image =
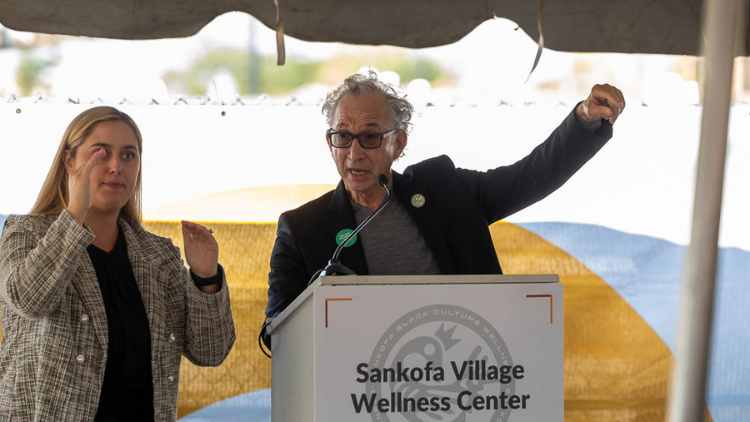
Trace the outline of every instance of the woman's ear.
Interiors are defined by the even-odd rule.
[[[74,157],[73,153],[69,150],[64,153],[63,162],[63,164],[68,174],[72,174],[73,172],[73,167]]]
[[[75,156],[72,151],[68,150],[69,151],[65,151],[65,155],[63,158],[63,164],[65,167],[65,172],[70,175],[74,173],[75,167],[74,169]]]

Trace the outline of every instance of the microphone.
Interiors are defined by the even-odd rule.
[[[325,268],[312,277],[308,284],[309,284],[317,278],[317,275],[323,276],[340,275],[353,275],[356,273],[339,262],[339,257],[348,241],[362,231],[389,203],[391,199],[391,193],[388,187],[388,180],[386,176],[382,174],[378,176],[378,184],[384,189],[385,193],[384,199],[382,203],[365,219],[339,244]]]
[[[341,253],[346,243],[364,229],[389,203],[391,199],[391,193],[388,187],[388,178],[381,173],[378,177],[378,183],[385,192],[384,201],[346,237],[338,246],[335,250],[331,258],[323,269],[316,272],[310,279],[307,284],[309,286],[319,276],[348,275],[355,275],[355,272],[342,264],[338,260]],[[266,331],[268,326],[273,318],[267,318],[262,325],[261,329],[258,336],[258,344],[260,349],[267,357],[271,358],[270,350],[270,336]]]
[[[344,239],[338,246],[325,267],[313,274],[307,284],[308,286],[319,276],[348,275],[355,275],[355,272],[342,264],[338,260],[344,246],[352,238],[360,232],[387,206],[391,199],[391,193],[388,187],[388,180],[386,176],[382,174],[378,176],[378,184],[384,189],[385,193],[383,202]],[[270,349],[270,335],[266,332],[267,328],[271,321],[271,318],[267,318],[262,325],[261,329],[258,336],[258,343],[261,350],[267,357],[271,358]],[[264,344],[268,350],[264,349]]]

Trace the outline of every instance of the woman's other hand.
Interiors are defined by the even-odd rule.
[[[182,221],[182,230],[184,245],[185,256],[188,264],[192,272],[199,277],[204,278],[209,278],[215,276],[218,270],[218,244],[213,235],[211,230],[201,225],[186,221]]]

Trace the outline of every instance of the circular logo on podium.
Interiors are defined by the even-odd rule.
[[[412,311],[393,322],[375,345],[368,367],[371,374],[365,386],[365,396],[376,398],[371,417],[373,422],[463,422],[476,421],[507,422],[511,411],[507,404],[508,399],[515,394],[515,378],[508,376],[507,369],[513,367],[512,357],[501,335],[487,320],[467,308],[445,304],[437,304],[423,307]]]

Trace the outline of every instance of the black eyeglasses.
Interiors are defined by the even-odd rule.
[[[330,128],[326,133],[326,137],[330,146],[337,148],[349,148],[356,138],[363,149],[376,149],[380,147],[385,136],[400,129],[394,128],[383,132],[364,132],[355,134],[347,131],[337,131]]]

